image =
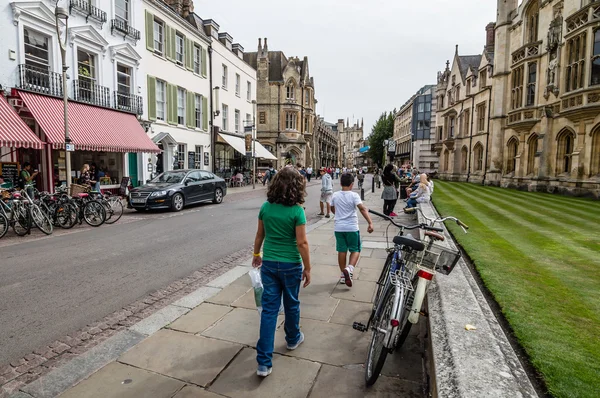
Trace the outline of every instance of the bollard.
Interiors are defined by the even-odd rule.
[[[361,191],[360,196],[362,201],[364,201],[365,194],[364,193],[364,189],[365,188],[361,187]]]
[[[372,182],[372,193],[376,192],[375,191],[375,177],[373,177]]]

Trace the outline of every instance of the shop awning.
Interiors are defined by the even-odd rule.
[[[219,133],[219,136],[224,140],[232,147],[241,154],[245,156],[246,155],[245,148],[245,143],[244,139],[230,135],[226,134],[223,134]]]
[[[0,146],[5,147],[25,148],[42,149],[43,143],[31,130],[16,112],[12,106],[8,104],[4,96],[0,94]]]
[[[246,155],[245,148],[245,141],[243,138],[230,135],[224,134],[219,133],[219,136],[224,140],[232,147],[241,154],[245,156]],[[265,159],[270,160],[277,160],[277,158],[272,154],[262,145],[257,141],[255,139],[255,149],[256,157]]]
[[[368,146],[366,146],[359,149],[360,154],[361,153],[364,153],[368,151],[369,151],[370,147]]]
[[[77,150],[116,152],[128,152],[159,153],[160,150],[147,135],[134,115],[104,108],[69,101],[68,106],[69,134],[71,140]],[[63,100],[61,99],[19,91],[17,92],[45,133],[47,142],[55,149],[65,149]]]
[[[261,144],[257,141],[255,141],[256,145],[255,146],[256,157],[265,159],[270,160],[276,160],[278,159]]]

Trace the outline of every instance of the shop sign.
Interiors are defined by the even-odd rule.
[[[252,157],[252,135],[251,131],[249,134],[246,130],[245,137],[245,147],[246,157]]]
[[[0,176],[1,174],[6,182],[11,182],[15,187],[17,184],[19,173],[19,164],[12,162],[3,162],[5,163],[0,162]]]
[[[69,152],[74,152],[75,150],[75,145],[73,144],[65,144],[66,151]]]

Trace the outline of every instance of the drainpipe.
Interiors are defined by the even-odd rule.
[[[467,178],[466,182],[469,182],[471,170],[471,165],[472,143],[473,134],[474,112],[474,106],[475,94],[472,98],[471,114],[470,129],[469,145],[468,160],[468,167]]]
[[[485,185],[485,183],[487,172],[487,168],[488,150],[489,142],[491,115],[491,110],[492,96],[491,87],[486,88],[490,91],[490,96],[488,104],[488,123],[486,137],[486,144],[484,162],[484,173],[482,181],[482,185]]]
[[[216,135],[214,127],[214,119],[213,96],[213,72],[212,55],[213,49],[211,43],[208,47],[209,65],[209,83],[210,87],[209,91],[210,105],[210,132],[212,168],[212,172],[215,173],[216,169],[215,170],[216,162],[215,156],[216,150],[215,146],[216,144]]]

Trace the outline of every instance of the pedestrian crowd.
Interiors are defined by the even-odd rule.
[[[411,171],[403,168],[399,169],[392,164],[388,164],[384,169],[381,178],[384,188],[381,197],[384,201],[383,214],[393,217],[397,216],[394,209],[398,200],[401,196],[400,187],[401,182],[408,180],[409,184],[405,191],[406,193],[406,208],[410,208],[415,207],[419,203],[429,202],[434,188],[434,183],[428,175],[415,169]]]

